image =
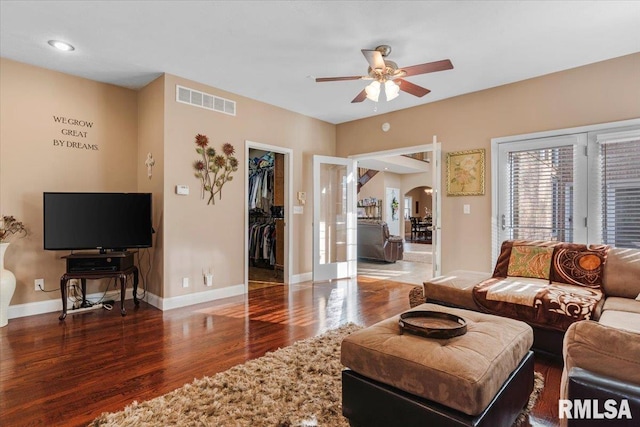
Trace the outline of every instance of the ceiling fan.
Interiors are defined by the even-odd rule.
[[[381,45],[372,50],[365,49],[361,50],[369,64],[368,75],[364,76],[331,77],[315,78],[316,82],[344,81],[353,80],[374,80],[350,102],[354,103],[361,102],[366,98],[377,103],[381,86],[384,85],[387,102],[396,98],[400,90],[418,97],[428,94],[430,90],[403,79],[404,77],[446,70],[453,69],[451,61],[447,59],[403,68],[399,68],[395,62],[384,59],[391,53],[391,47],[387,45]]]

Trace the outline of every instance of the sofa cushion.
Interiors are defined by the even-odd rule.
[[[624,311],[610,310],[605,310],[602,314],[599,320],[600,324],[640,334],[640,313],[633,313]],[[640,339],[639,335],[638,339]]]
[[[550,279],[553,282],[563,283],[594,288],[598,288],[602,287],[604,266],[609,247],[605,245],[593,246],[588,246],[583,244],[567,243],[563,243],[554,247],[554,251]]]
[[[613,248],[609,251],[604,271],[604,280],[603,284],[605,295],[610,296],[636,299],[640,293],[640,250],[636,249]]]
[[[567,398],[567,381],[566,374],[574,367],[579,367],[598,374],[636,384],[640,384],[640,334],[622,330],[591,321],[573,323],[568,329],[564,338],[563,350],[565,367],[563,374],[561,388],[561,398]]]
[[[436,310],[454,314],[464,318],[467,323],[467,334],[449,339],[429,339],[409,334],[401,334],[397,315],[391,318],[349,335],[342,341],[341,356],[342,364],[360,374],[414,395],[422,397],[470,415],[479,414],[488,405],[509,376],[527,353],[533,342],[533,335],[531,327],[522,322],[472,311],[451,308],[433,304],[422,304],[412,310]]]
[[[603,311],[612,310],[633,313],[640,313],[640,301],[632,299],[627,298],[613,297],[607,297],[604,303]]]
[[[518,245],[519,246],[512,246],[507,273],[507,276],[534,278],[543,279],[549,279],[551,260],[553,248],[549,247],[542,247]]]
[[[603,296],[602,290],[559,283],[548,284],[544,279],[516,278],[509,277],[503,278],[494,278],[483,281],[473,288],[473,296],[476,303],[489,313],[505,316],[524,321],[536,326],[563,331],[574,322],[580,320],[592,319],[596,308]]]
[[[490,273],[486,273],[461,270],[456,270],[446,275],[436,277],[423,283],[424,287],[424,296],[428,302],[436,302],[472,310],[479,310],[480,308],[475,302],[473,298],[473,290],[474,286],[490,277]]]

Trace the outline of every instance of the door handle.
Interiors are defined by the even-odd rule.
[[[506,218],[505,214],[502,214],[501,219],[501,229],[504,230],[506,229]]]

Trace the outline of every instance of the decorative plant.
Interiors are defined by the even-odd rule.
[[[391,202],[392,218],[392,220],[396,220],[396,216],[399,206],[399,204],[397,198],[394,196]]]
[[[222,154],[218,154],[214,148],[209,146],[209,140],[206,135],[198,134],[195,136],[196,152],[203,157],[192,164],[195,170],[195,177],[201,181],[202,189],[202,198],[204,199],[206,193],[209,192],[209,198],[207,204],[215,204],[215,195],[218,194],[220,200],[222,196],[221,190],[224,184],[234,178],[230,174],[238,170],[238,160],[232,155],[236,152],[232,144],[226,143],[222,146]]]
[[[14,236],[22,237],[27,234],[27,230],[23,223],[17,220],[12,216],[2,216],[0,223],[0,242],[7,242]]]

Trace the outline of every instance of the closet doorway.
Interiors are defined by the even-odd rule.
[[[288,227],[286,226],[288,217],[288,180],[290,152],[285,149],[247,141],[247,185],[246,189],[247,199],[246,216],[247,220],[246,239],[246,275],[247,290],[282,285],[288,282]]]

